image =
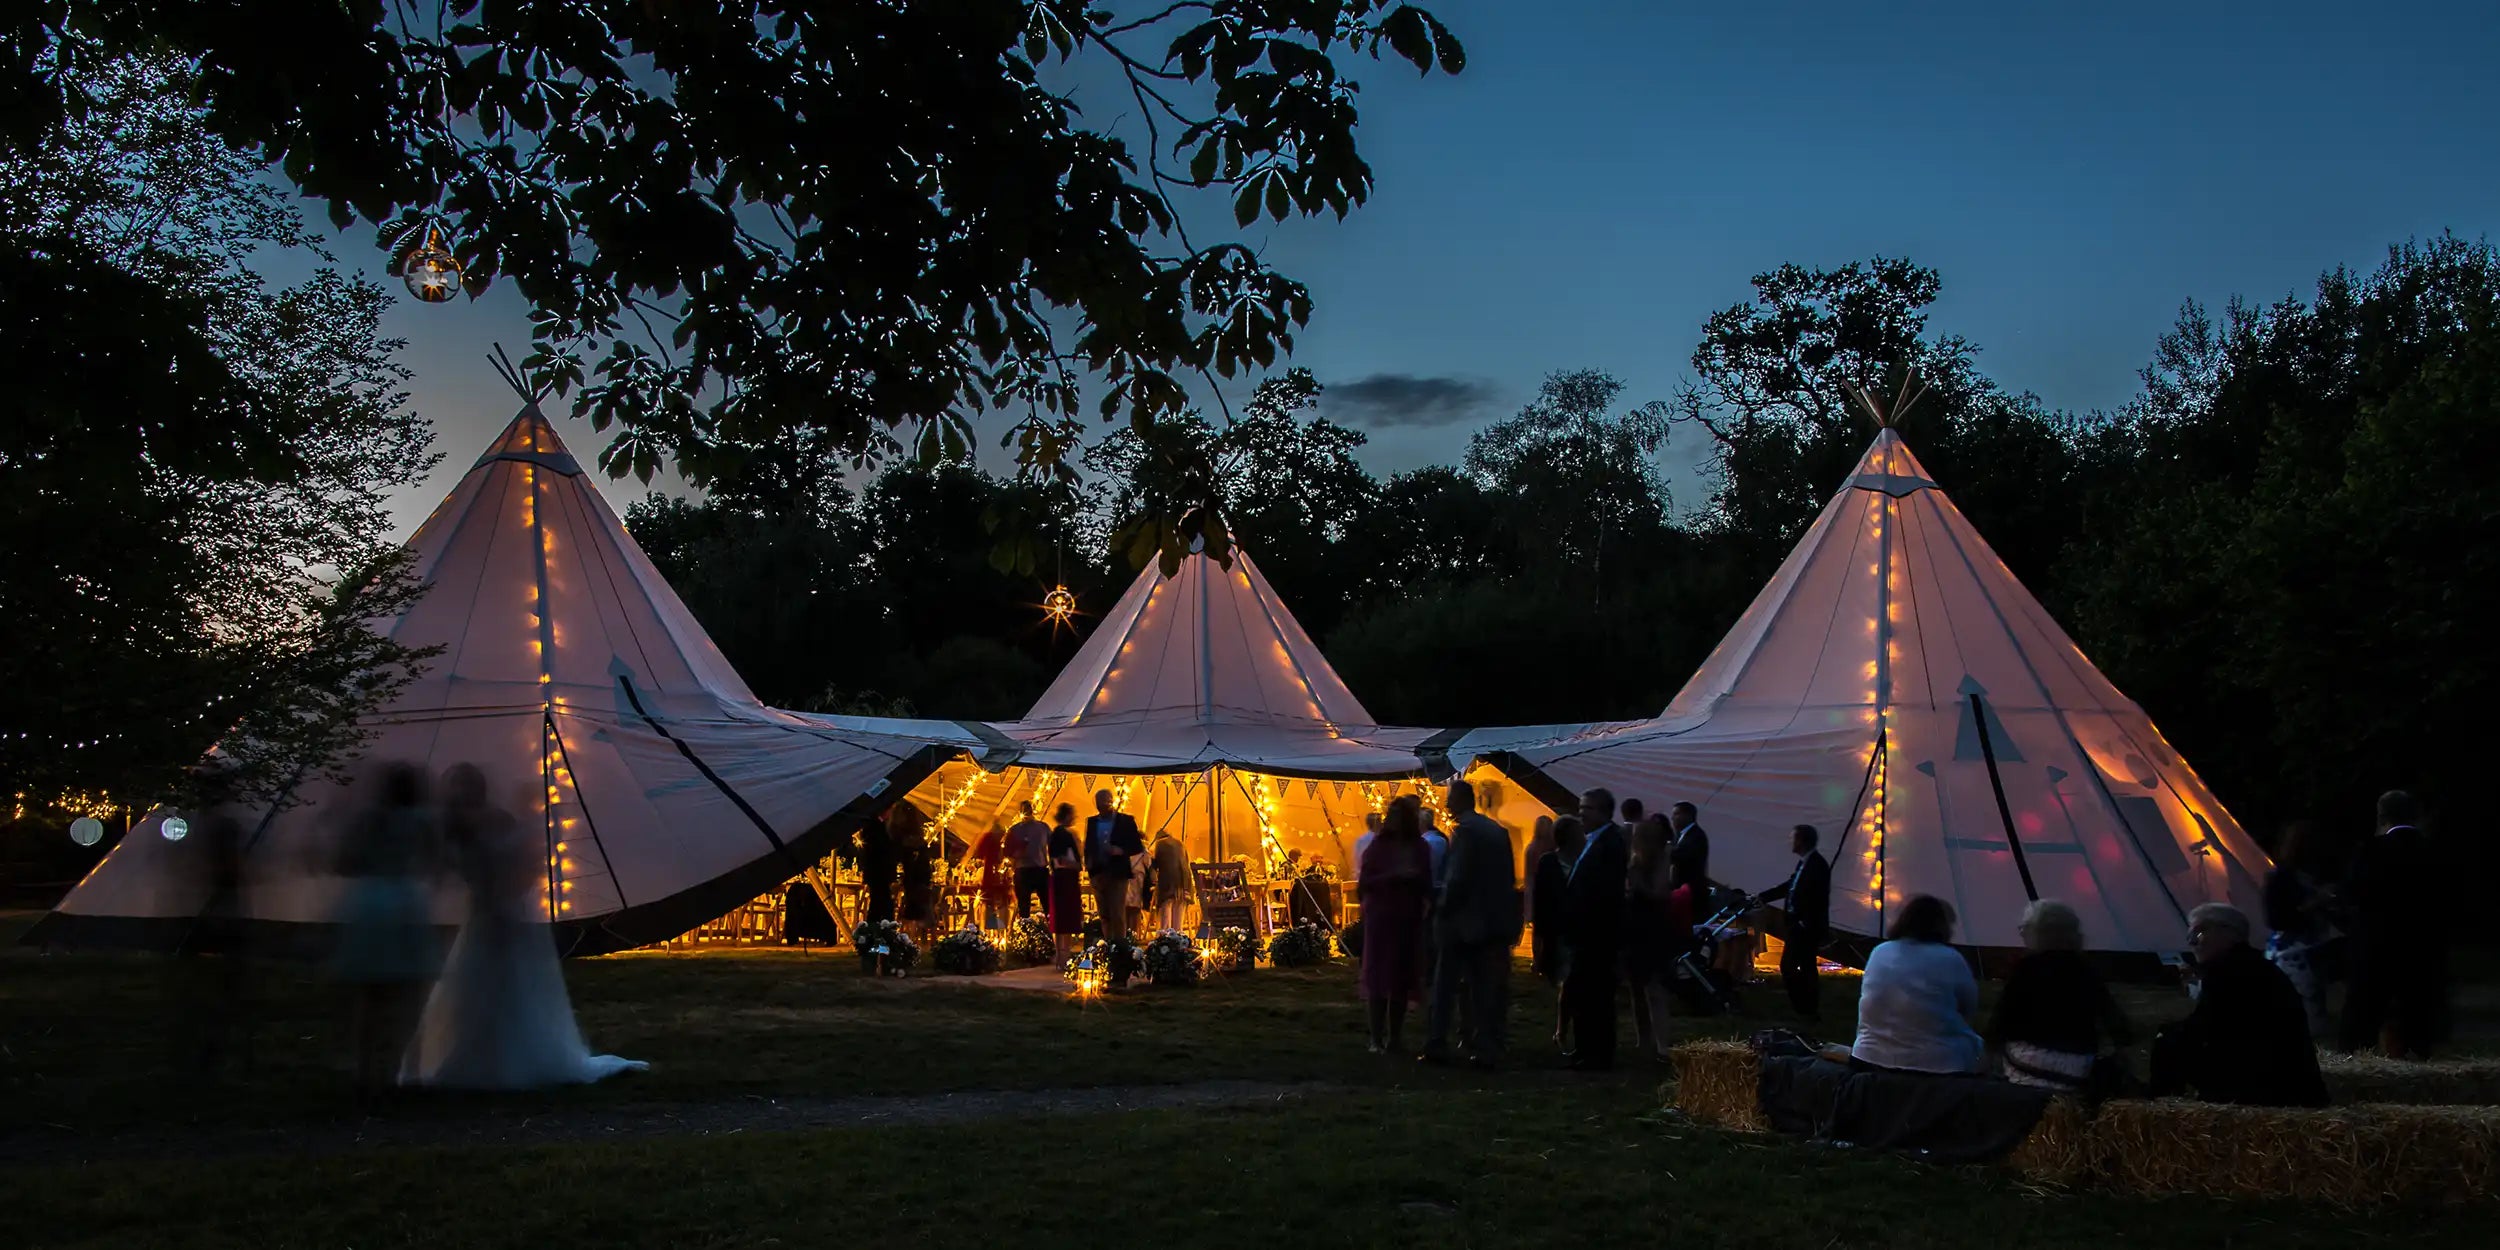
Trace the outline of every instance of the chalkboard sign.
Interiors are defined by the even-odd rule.
[[[1254,934],[1261,932],[1260,908],[1247,883],[1245,866],[1238,862],[1201,862],[1193,863],[1193,875],[1203,923],[1211,933],[1230,927],[1237,927]]]

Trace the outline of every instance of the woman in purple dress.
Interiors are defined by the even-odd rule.
[[[1422,982],[1425,913],[1432,879],[1429,851],[1422,835],[1419,801],[1410,794],[1391,802],[1378,835],[1362,853],[1357,884],[1364,933],[1359,983],[1368,1011],[1371,1052],[1402,1051],[1402,1030],[1406,1013]]]

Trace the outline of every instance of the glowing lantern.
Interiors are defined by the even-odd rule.
[[[160,831],[165,840],[177,843],[187,837],[190,827],[186,819],[179,816],[168,816],[161,822]]]
[[[428,223],[421,243],[404,256],[401,263],[402,278],[409,292],[420,301],[431,303],[446,302],[462,289],[464,278],[462,265],[446,244],[438,227]]]
[[[1046,618],[1055,624],[1068,622],[1076,611],[1076,597],[1063,585],[1057,585],[1045,595],[1041,605]]]
[[[68,832],[72,840],[79,846],[90,847],[97,845],[103,836],[103,827],[101,822],[92,816],[82,816],[71,822]]]

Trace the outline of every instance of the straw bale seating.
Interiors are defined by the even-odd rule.
[[[2340,1058],[2328,1066],[2328,1078],[2339,1100],[2363,1089],[2410,1097],[2408,1102],[2359,1102],[2318,1110],[2229,1107],[2179,1100],[2110,1102],[2094,1112],[2075,1100],[2056,1099],[2004,1164],[2034,1180],[2061,1185],[2095,1184],[2134,1193],[2306,1199],[2350,1206],[2406,1200],[2477,1201],[2500,1194],[2500,1105],[2432,1105],[2418,1100],[2442,1089],[2487,1097],[2498,1065],[2486,1060],[2419,1066]],[[1761,1064],[1751,1049],[1739,1042],[1688,1043],[1674,1050],[1678,1109],[1698,1120],[1739,1131],[1768,1131],[1755,1094]]]

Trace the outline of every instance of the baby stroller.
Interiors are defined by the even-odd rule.
[[[1692,941],[1676,956],[1668,982],[1669,989],[1687,1009],[1699,1015],[1736,1014],[1740,1005],[1737,983],[1716,965],[1723,938],[1742,930],[1745,917],[1759,904],[1741,891],[1727,891],[1720,896],[1718,909],[1694,927]]]

